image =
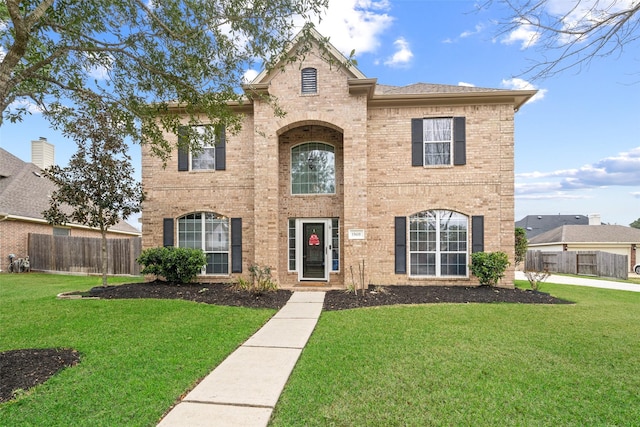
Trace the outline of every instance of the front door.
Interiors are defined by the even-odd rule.
[[[301,265],[299,269],[299,279],[303,280],[328,281],[329,271],[329,267],[328,254],[330,254],[330,220],[318,219],[320,220],[299,220],[302,229],[300,235],[303,241],[299,243],[301,255]]]

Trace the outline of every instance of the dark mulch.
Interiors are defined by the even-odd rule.
[[[22,349],[0,352],[0,403],[12,399],[18,390],[26,391],[35,386],[44,382],[60,370],[64,368],[76,365],[80,359],[78,352],[71,349]]]
[[[553,297],[545,293],[516,289],[493,288],[485,286],[477,287],[408,286],[370,286],[362,296],[362,289],[356,294],[340,290],[327,291],[324,303],[324,310],[339,310],[398,304],[461,303],[509,303],[532,304],[567,304],[571,302]],[[167,284],[163,282],[149,282],[94,288],[87,292],[76,293],[85,297],[96,297],[107,299],[151,298],[160,299],[181,299],[203,303],[230,306],[280,309],[286,304],[292,292],[288,290],[279,290],[258,295],[233,290],[229,285],[219,284]],[[53,349],[23,349],[0,353],[0,402],[6,401],[14,397],[16,390],[26,390],[45,381],[59,370],[77,364],[80,357],[75,350]]]

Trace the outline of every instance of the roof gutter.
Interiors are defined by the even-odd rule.
[[[0,213],[0,222],[8,220],[29,222],[38,224],[51,225],[46,220],[37,218],[27,217],[17,215],[13,215],[4,213]],[[61,224],[60,227],[66,227],[70,228],[88,230],[95,231],[99,231],[99,229],[80,224],[69,223],[71,224]],[[106,231],[110,233],[120,234],[137,237],[142,234],[139,232],[130,232],[126,231],[116,230],[110,228]]]

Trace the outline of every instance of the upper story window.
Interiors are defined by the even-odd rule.
[[[314,68],[304,68],[301,72],[301,94],[317,94],[317,70]]]
[[[193,131],[200,140],[201,149],[195,152],[183,148],[178,150],[178,171],[217,170],[224,170],[226,167],[226,150],[225,133],[224,128],[215,129],[213,126],[205,125],[203,126],[193,126]],[[213,132],[213,135],[209,135],[205,138],[206,133]],[[183,131],[179,138],[185,138]],[[213,136],[213,143],[212,141],[211,136]],[[187,129],[186,127],[180,129]]]
[[[200,249],[206,254],[207,263],[202,274],[228,274],[229,270],[229,254],[230,242],[229,219],[212,212],[199,212],[186,215],[178,218],[178,247]]]
[[[466,142],[465,117],[449,117],[447,118],[434,118],[412,119],[412,165],[429,167],[434,166],[439,166],[462,165],[466,164]]]
[[[292,194],[335,194],[335,151],[333,146],[319,142],[311,142],[298,145],[291,149],[291,188]]]
[[[190,160],[191,170],[215,170],[215,140],[213,143],[209,142],[204,142],[204,138],[202,138],[205,131],[205,126],[196,126],[194,130],[198,133],[200,142],[202,149],[199,153],[190,152]]]

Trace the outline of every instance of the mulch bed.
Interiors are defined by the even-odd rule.
[[[324,310],[339,310],[399,304],[459,303],[508,303],[531,304],[571,304],[571,302],[553,297],[545,293],[516,289],[493,288],[485,286],[477,287],[408,286],[371,286],[363,293],[360,289],[356,295],[353,291],[333,290],[327,292],[324,303]],[[77,292],[76,296],[110,299],[152,298],[159,299],[180,299],[203,303],[230,306],[279,309],[283,307],[289,299],[292,292],[288,290],[279,290],[258,295],[245,292],[234,291],[228,284],[169,284],[162,282],[147,282],[94,288],[87,292]],[[25,391],[32,387],[45,381],[60,370],[78,364],[81,358],[75,350],[67,349],[23,349],[0,352],[0,403],[10,400],[21,390]]]

